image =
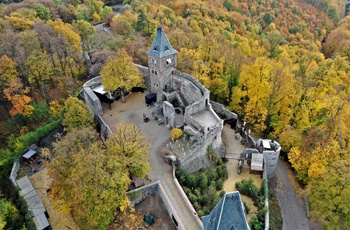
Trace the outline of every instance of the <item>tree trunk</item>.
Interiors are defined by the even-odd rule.
[[[122,103],[125,103],[126,102],[125,97],[125,89],[123,88],[121,89]]]

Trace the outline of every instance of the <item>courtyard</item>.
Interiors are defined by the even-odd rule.
[[[148,93],[137,93],[133,92],[126,96],[126,103],[122,103],[121,100],[115,101],[112,104],[110,110],[108,104],[102,103],[104,113],[102,117],[110,127],[112,131],[120,123],[124,123],[126,122],[135,124],[140,129],[142,133],[148,140],[150,144],[150,152],[149,159],[151,170],[148,174],[148,178],[152,181],[160,180],[165,186],[170,188],[169,190],[173,195],[175,199],[171,202],[176,202],[175,207],[178,206],[182,213],[187,207],[181,202],[176,201],[182,198],[175,193],[173,188],[172,170],[171,166],[164,161],[161,156],[165,151],[169,151],[170,135],[171,130],[164,125],[158,125],[158,123],[152,116],[153,107],[147,108],[145,101],[145,95]],[[238,160],[230,159],[227,163],[227,167],[229,174],[229,179],[225,181],[224,186],[225,193],[226,192],[236,191],[235,187],[235,183],[244,179],[254,178],[253,179],[255,183],[259,188],[261,185],[261,175],[255,174],[250,174],[248,166],[246,163],[241,174],[237,173]],[[238,156],[244,150],[245,146],[235,139],[235,131],[229,127],[231,125],[225,125],[222,134],[222,139],[225,146],[226,153],[234,156]],[[251,208],[251,212],[247,217],[249,221],[251,215],[255,213],[256,210],[248,197],[242,196],[242,200]],[[149,122],[144,122],[143,117],[143,113],[149,118]],[[185,219],[184,223],[187,223],[186,218],[192,215],[184,213]]]

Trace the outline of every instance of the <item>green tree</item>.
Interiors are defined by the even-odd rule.
[[[18,222],[20,217],[17,209],[16,206],[9,201],[4,199],[0,199],[0,229],[12,229],[12,227],[16,225],[16,222]]]
[[[128,54],[125,49],[120,49],[117,53],[116,58],[110,59],[101,72],[102,79],[102,83],[106,91],[114,91],[120,88],[122,96],[122,101],[125,102],[125,92],[131,90],[133,87],[142,85],[143,81],[138,69],[132,62],[132,58]]]
[[[66,114],[65,112],[63,123],[62,123],[66,128],[69,132],[74,129],[81,129],[85,127],[91,127],[93,123],[92,116],[89,110],[84,103],[84,102],[75,97],[69,97],[65,102]]]
[[[270,13],[266,13],[263,17],[263,19],[268,26],[271,22],[272,24],[273,19]]]

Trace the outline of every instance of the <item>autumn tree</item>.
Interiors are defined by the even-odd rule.
[[[324,172],[316,177],[311,179],[307,187],[307,191],[311,212],[311,214],[315,220],[320,221],[326,229],[346,229],[350,227],[349,209],[350,195],[350,171],[349,173],[350,165],[349,157],[345,157],[344,159],[336,161]]]
[[[30,91],[29,87],[24,87],[20,79],[16,78],[12,80],[11,81],[8,87],[3,91],[5,96],[7,100],[11,102],[13,106],[10,111],[9,110],[11,116],[14,116],[18,114],[22,114],[26,116],[28,116],[32,113],[34,109],[32,105],[28,104],[32,101],[32,98],[27,95]]]
[[[78,20],[75,24],[75,26],[78,30],[79,31],[82,42],[83,50],[88,50],[86,46],[86,42],[89,36],[95,33],[95,29],[91,24],[86,21],[80,20]]]
[[[73,130],[74,129],[81,129],[85,127],[91,127],[93,123],[92,116],[89,110],[84,103],[84,102],[75,97],[69,97],[65,102],[65,106],[66,110],[62,124],[67,128],[68,132]]]
[[[125,92],[131,90],[133,87],[142,85],[143,81],[138,69],[132,62],[132,58],[128,54],[125,49],[120,49],[117,53],[116,58],[110,59],[101,72],[102,79],[102,83],[106,91],[110,91],[112,92],[120,88],[122,97],[122,101],[125,102]]]
[[[49,166],[49,170],[54,179],[52,189],[55,198],[55,202],[65,209],[65,211],[71,211],[79,225],[87,229],[106,229],[108,225],[113,219],[114,213],[120,211],[124,212],[128,206],[129,202],[126,196],[126,192],[130,181],[130,175],[133,174],[140,177],[144,177],[150,168],[147,159],[148,151],[148,144],[135,125],[124,124],[118,126],[114,134],[111,139],[104,143],[98,141],[94,132],[88,129],[78,130],[73,130],[59,142],[55,143],[54,155],[53,159]]]

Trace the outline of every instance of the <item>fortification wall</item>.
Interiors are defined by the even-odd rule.
[[[168,125],[172,128],[176,127],[175,116],[175,111],[173,105],[171,104],[167,101],[166,100],[163,104],[163,112],[164,116],[168,118]]]
[[[132,206],[134,206],[139,203],[143,201],[145,199],[151,196],[155,193],[158,192],[159,188],[158,186],[160,182],[158,181],[141,187],[127,192],[126,194],[131,203]]]
[[[168,196],[167,195],[165,190],[159,180],[156,182],[152,183],[139,188],[133,190],[126,193],[130,201],[133,206],[139,203],[148,197],[149,197],[155,193],[158,192],[170,217],[173,221],[177,228],[177,229],[181,230],[185,230],[186,229],[184,224],[179,217],[179,216],[175,208],[172,204]]]
[[[12,168],[11,173],[9,178],[14,187],[17,187],[18,186],[16,180],[18,173],[18,172],[20,168],[20,164],[18,159],[17,161],[15,161]]]
[[[214,111],[218,114],[225,119],[238,119],[238,118],[237,114],[234,113],[228,110],[221,104],[217,102],[211,101],[210,100],[210,104],[211,104]]]
[[[87,105],[91,113],[94,114],[103,115],[102,105],[101,104],[99,99],[96,95],[92,90],[90,87],[84,87],[83,89],[83,93],[86,105]]]
[[[85,83],[83,84],[83,88],[87,87],[92,88],[94,88],[102,84],[102,77],[100,76],[96,76],[98,77],[95,77],[91,79]]]

